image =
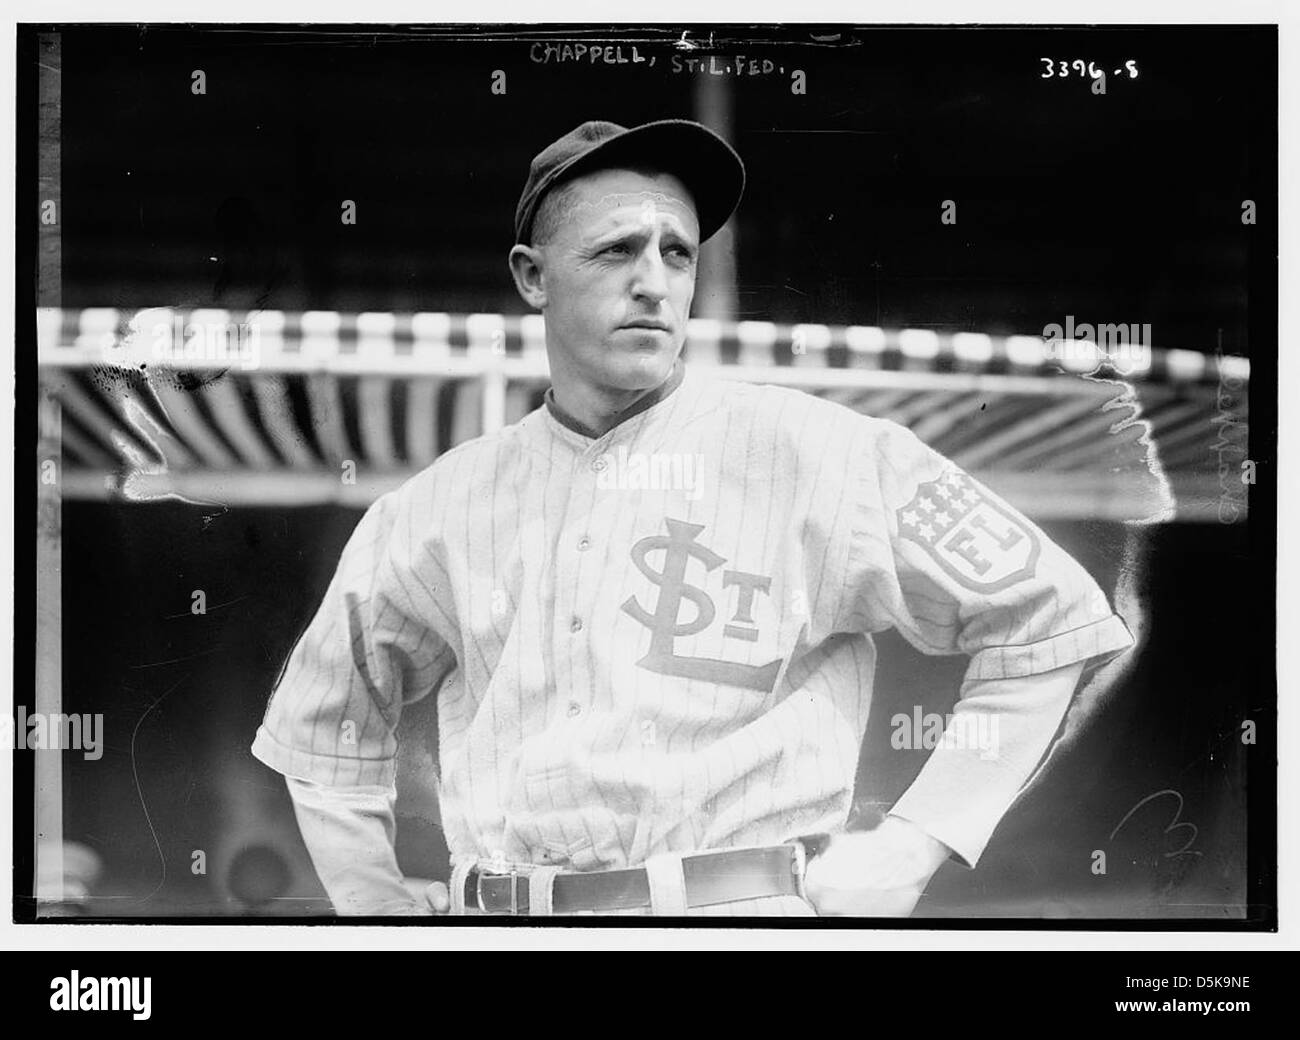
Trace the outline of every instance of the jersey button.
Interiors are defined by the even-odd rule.
[[[567,713],[570,718],[575,718],[581,714],[582,709],[579,703],[575,701],[572,701],[568,703]]]
[[[583,621],[578,617],[572,618],[570,627],[572,632],[576,633],[581,631],[583,627]]]
[[[591,544],[590,539],[584,536],[578,541],[577,545],[578,551],[587,551],[590,547]]]
[[[603,472],[607,466],[607,461],[603,456],[599,456],[592,462],[591,467],[594,472]]]

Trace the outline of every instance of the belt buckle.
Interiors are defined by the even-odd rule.
[[[824,852],[830,841],[830,835],[825,833],[815,833],[815,834],[801,835],[792,839],[793,857],[791,868],[794,875],[797,895],[804,900],[809,902],[805,885],[807,865],[814,858]]]
[[[805,879],[807,863],[809,858],[808,851],[802,840],[795,838],[791,844],[792,855],[791,870],[794,878],[795,892],[798,898],[807,901],[807,895],[805,885]]]
[[[484,914],[501,913],[507,913],[514,916],[518,916],[518,895],[517,880],[519,876],[517,869],[494,869],[490,866],[486,868],[482,867],[477,868],[476,887],[476,894],[479,910]],[[489,911],[485,905],[483,885],[486,877],[509,877],[510,905],[508,911]]]

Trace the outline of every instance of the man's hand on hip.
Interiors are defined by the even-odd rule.
[[[875,830],[836,835],[832,838],[826,851],[809,862],[805,877],[805,892],[819,914],[870,917],[902,917],[910,915],[930,879],[950,854],[951,850],[910,821],[888,815]]]
[[[449,889],[447,883],[436,881],[427,885],[424,891],[425,898],[429,910],[438,915],[450,913],[451,905]]]

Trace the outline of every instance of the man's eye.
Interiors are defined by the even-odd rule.
[[[670,248],[667,252],[675,259],[685,262],[690,262],[694,260],[694,254],[690,249],[680,246],[676,246]]]
[[[630,247],[624,243],[615,243],[605,248],[601,251],[603,255],[627,255],[630,251]]]

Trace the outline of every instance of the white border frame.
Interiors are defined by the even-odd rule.
[[[1280,929],[1279,933],[929,930],[772,929],[454,928],[318,926],[12,925],[12,804],[8,792],[0,802],[0,949],[56,950],[255,949],[351,949],[508,948],[528,950],[646,948],[969,950],[1254,950],[1299,948],[1297,854],[1300,812],[1279,812],[1278,831]],[[865,10],[861,2],[738,0],[722,3],[693,0],[660,0],[645,19],[621,20],[628,24],[727,22],[757,23],[1034,24],[1279,24],[1279,127],[1295,127],[1300,98],[1300,50],[1295,43],[1300,10],[1283,0],[1236,0],[1231,4],[1192,0],[1163,4],[1148,0],[1059,0],[1051,5],[1023,0],[961,4],[936,0],[878,0]],[[611,22],[605,3],[556,0],[545,5],[485,0],[439,3],[374,0],[363,7],[277,0],[229,0],[219,6],[183,0],[152,0],[113,5],[56,0],[34,5],[17,0],[14,19],[6,18],[0,110],[0,194],[9,214],[15,205],[14,116],[16,22],[350,22],[427,24],[434,15],[440,22]],[[1300,752],[1300,728],[1287,696],[1300,678],[1300,640],[1278,641],[1278,804],[1287,805],[1287,792],[1300,791],[1295,753]],[[1279,142],[1279,331],[1294,326],[1297,304],[1294,294],[1283,294],[1298,243],[1296,211],[1287,192],[1296,185],[1296,134],[1282,131]],[[1297,486],[1278,483],[1278,632],[1298,632],[1296,547],[1282,535],[1296,523]],[[1279,350],[1279,460],[1294,458],[1300,409],[1300,377],[1295,354]],[[12,713],[13,583],[12,500],[0,544],[0,563],[11,593],[0,598],[3,711]],[[13,363],[1,365],[0,474],[6,497],[13,486]],[[0,342],[14,343],[14,240],[6,235],[0,269],[4,305],[0,320]],[[0,751],[0,768],[11,774],[13,750]]]

